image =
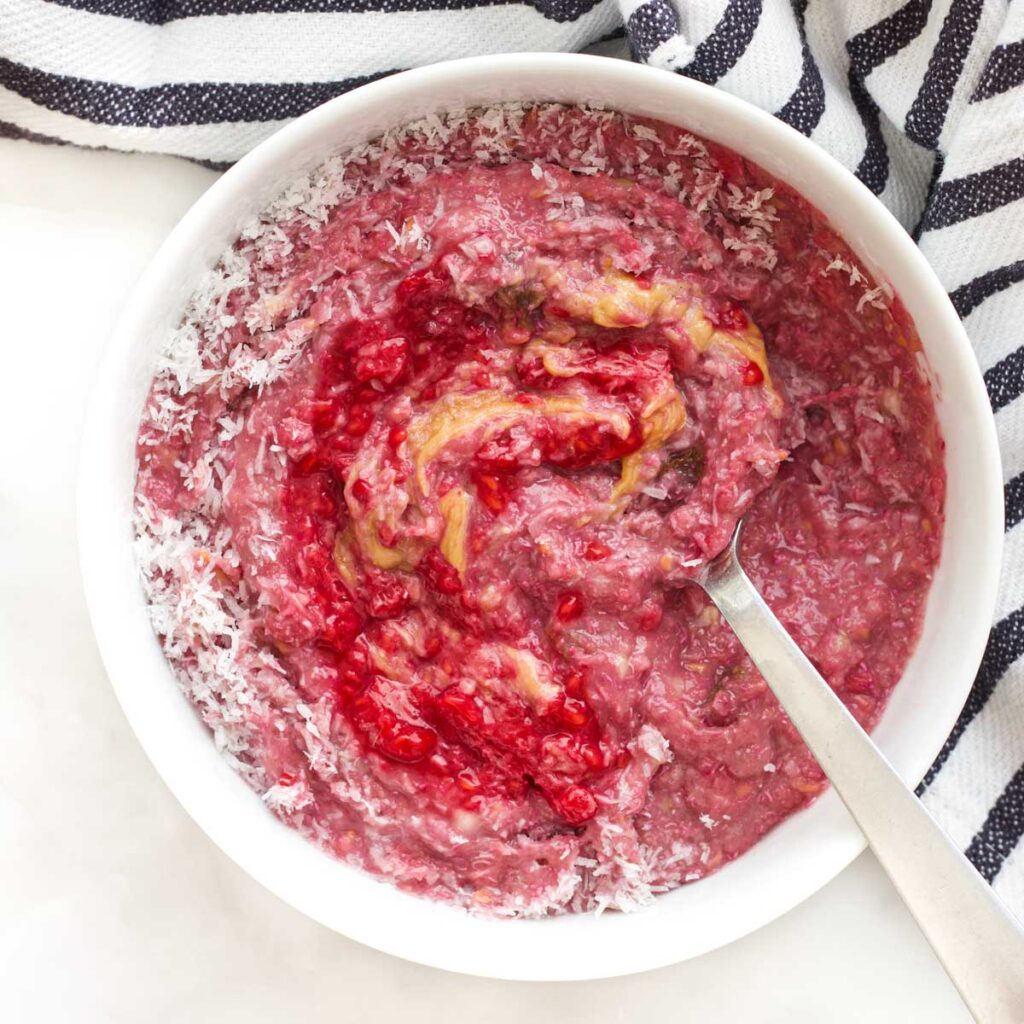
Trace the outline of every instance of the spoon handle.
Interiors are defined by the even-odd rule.
[[[852,815],[973,1015],[983,1024],[1021,1024],[1024,1020],[1024,933],[985,882],[943,832],[778,621],[738,563],[736,536],[731,546],[711,564],[701,584],[734,631]]]

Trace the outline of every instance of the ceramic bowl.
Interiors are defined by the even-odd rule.
[[[744,855],[711,877],[661,896],[650,908],[632,914],[574,915],[531,921],[493,921],[409,895],[335,860],[277,820],[217,753],[209,733],[179,690],[152,631],[133,559],[131,518],[136,430],[157,357],[198,279],[234,240],[244,222],[296,178],[326,158],[391,127],[436,112],[509,100],[599,104],[664,120],[731,147],[794,187],[819,208],[878,277],[889,281],[915,319],[933,377],[938,415],[947,445],[947,518],[942,555],[929,599],[921,641],[875,733],[879,745],[911,785],[923,776],[962,709],[982,654],[993,610],[1002,532],[1002,489],[993,422],[980,374],[961,324],[938,281],[906,232],[869,191],[822,150],[775,118],[721,91],[676,75],[621,61],[576,55],[522,54],[454,61],[407,72],[359,88],[302,116],[257,147],[210,188],[171,233],[134,291],[99,372],[84,440],[79,493],[80,560],[91,615],[107,671],[129,722],[161,776],[196,822],[239,866],[292,906],[340,933],[400,957],[460,972],[513,979],[566,980],[620,975],[677,962],[728,943],[784,913],[836,876],[863,848],[865,843],[834,792],[790,818]]]

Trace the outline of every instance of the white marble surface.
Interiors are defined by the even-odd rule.
[[[131,734],[108,687],[90,632],[77,573],[74,513],[77,432],[97,359],[130,286],[174,222],[216,175],[173,159],[86,152],[0,140],[0,342],[5,360],[0,419],[4,439],[0,494],[0,1019],[18,1024],[263,1022],[321,1020],[428,1023],[481,1019],[491,1024],[637,1021],[850,1024],[952,1024],[970,1019],[871,855],[865,855],[817,896],[761,932],[697,960],[642,976],[583,984],[517,984],[462,977],[395,960],[340,937],[302,917],[246,877],[209,842],[166,791]]]

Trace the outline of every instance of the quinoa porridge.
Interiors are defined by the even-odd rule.
[[[942,448],[916,334],[897,298],[872,279],[814,208],[740,156],[663,123],[593,109],[509,105],[415,123],[331,160],[257,217],[201,285],[160,361],[137,439],[136,546],[155,629],[177,676],[223,753],[276,814],[340,858],[417,893],[494,914],[533,916],[603,908],[630,909],[718,869],[822,790],[822,774],[728,628],[691,580],[746,514],[743,561],[773,609],[860,722],[872,726],[914,647],[940,545],[944,488]]]

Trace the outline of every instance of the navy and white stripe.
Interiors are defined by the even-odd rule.
[[[485,51],[581,50],[623,29],[618,0],[533,0],[524,4],[499,0],[93,0],[0,0],[0,121],[48,138],[85,145],[176,154],[215,163],[233,162],[286,121],[343,92],[396,70]]]
[[[16,0],[0,0],[0,136],[176,154],[216,165],[236,159],[287,120],[350,88],[403,68],[475,53],[536,49],[624,51],[623,34],[635,58],[716,85],[770,110],[825,148],[859,176],[914,234],[946,287],[973,340],[992,402],[1003,453],[1006,507],[1006,556],[997,614],[985,658],[963,714],[921,787],[923,798],[1011,906],[1024,915],[1024,463],[1024,2],[1020,0],[653,0]]]

